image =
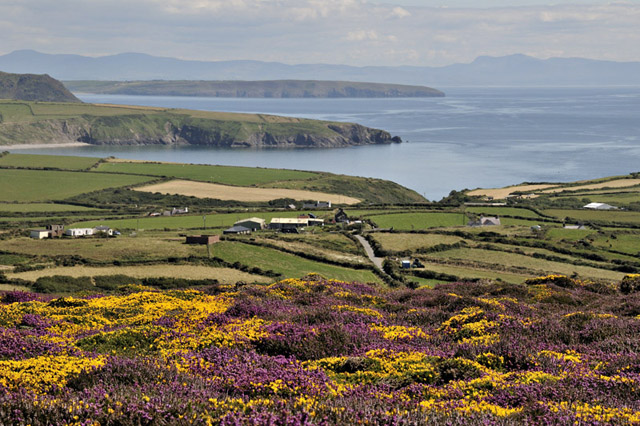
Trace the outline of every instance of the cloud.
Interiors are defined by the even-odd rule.
[[[363,0],[23,0],[2,0],[0,7],[0,27],[1,53],[27,48],[53,53],[73,53],[94,55],[135,51],[157,55],[206,60],[250,59],[300,63],[324,62],[356,65],[397,64],[420,65],[444,65],[455,62],[469,62],[481,55],[497,56],[515,53],[525,53],[541,57],[560,55],[619,60],[640,60],[640,7],[637,3],[585,4],[546,6],[519,6],[495,8],[453,8],[387,5]]]

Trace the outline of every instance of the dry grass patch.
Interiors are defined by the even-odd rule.
[[[536,185],[520,185],[501,188],[476,189],[466,193],[471,196],[481,196],[492,197],[495,199],[504,199],[509,195],[515,192],[529,192],[541,190],[549,188],[553,188],[559,186],[554,184],[540,184]]]
[[[454,244],[463,240],[463,238],[456,236],[433,234],[413,234],[391,233],[377,233],[372,235],[382,246],[385,250],[398,251],[413,250],[421,248],[431,247],[440,244]]]
[[[297,200],[314,200],[331,201],[331,203],[352,205],[360,202],[360,200],[355,198],[342,195],[302,190],[298,190],[275,188],[262,188],[240,187],[208,183],[178,180],[174,180],[167,182],[135,188],[135,190],[145,192],[158,192],[166,194],[173,194],[189,196],[194,196],[200,198],[210,198],[224,200],[232,200],[246,202],[266,202],[277,199],[284,198],[289,198]]]
[[[609,188],[622,188],[631,187],[635,186],[640,185],[640,179],[619,179],[593,184],[585,185],[569,187],[563,187],[545,190],[539,192],[544,193],[556,193],[564,191],[575,191],[596,189]]]
[[[83,266],[51,268],[40,270],[6,274],[10,278],[18,278],[30,281],[35,281],[41,277],[58,275],[74,277],[116,275],[120,274],[136,278],[158,278],[162,277],[192,279],[216,279],[222,283],[234,283],[238,281],[268,283],[272,281],[269,277],[251,274],[228,268],[218,268],[199,265],[142,265],[140,266],[89,267]]]

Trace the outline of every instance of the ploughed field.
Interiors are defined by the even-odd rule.
[[[640,330],[640,275],[628,275],[619,283],[607,285],[555,275],[534,278],[521,285],[463,282],[437,285],[434,289],[387,289],[382,286],[343,282],[312,275],[299,279],[286,279],[267,285],[208,285],[197,289],[161,291],[138,285],[115,285],[110,293],[63,297],[13,291],[1,294],[0,316],[0,423],[5,424],[234,424],[532,424],[634,424],[640,422],[640,341],[636,338]]]

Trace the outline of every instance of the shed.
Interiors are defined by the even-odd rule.
[[[223,234],[250,234],[252,230],[243,226],[234,226],[232,227],[227,229],[223,231]]]
[[[113,235],[113,231],[110,227],[101,225],[94,228],[94,230],[93,234],[101,233],[105,233],[111,236]]]
[[[50,231],[46,229],[40,229],[36,230],[31,230],[30,233],[30,237],[34,239],[44,239],[49,238],[50,234]]]
[[[269,225],[269,229],[274,229],[278,230],[291,229],[296,228],[296,229],[308,226],[309,222],[309,219],[297,218],[273,218]]]
[[[411,267],[411,261],[409,260],[402,260],[401,263],[402,269],[410,269]]]
[[[191,236],[186,236],[186,244],[200,244],[207,245],[216,243],[220,241],[219,235],[195,235]]]
[[[252,218],[242,219],[234,223],[234,226],[242,226],[249,229],[253,231],[264,229],[266,228],[266,223],[265,219],[260,218],[256,217],[250,217]]]
[[[472,220],[468,222],[468,226],[473,227],[496,226],[500,226],[501,222],[499,217],[480,217],[480,218],[476,220]]]

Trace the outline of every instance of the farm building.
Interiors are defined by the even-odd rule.
[[[113,235],[113,231],[110,227],[106,226],[98,226],[94,228],[94,234],[101,233],[105,233],[111,236]]]
[[[253,231],[264,229],[266,228],[266,221],[263,219],[255,217],[244,219],[238,221],[234,223],[234,226],[241,226],[249,229]]]
[[[70,228],[65,231],[65,235],[75,237],[88,236],[93,235],[95,229],[91,228]]]
[[[227,229],[223,231],[223,234],[237,234],[235,235],[250,234],[252,230],[243,226],[234,226],[232,227]]]
[[[311,214],[306,214],[304,215],[300,215],[299,214],[298,219],[306,219],[307,221],[307,225],[310,226],[323,226],[324,224],[324,220],[322,219],[317,218],[315,215]]]
[[[302,228],[309,225],[308,224],[309,219],[291,218],[273,218],[269,225],[269,229],[281,230],[290,229],[297,229]]]
[[[474,227],[495,226],[499,226],[501,225],[500,218],[496,217],[485,217],[483,216],[478,219],[469,221],[467,226]]]
[[[582,207],[587,209],[604,210],[612,210],[617,209],[619,208],[605,203],[601,203],[593,202]]]
[[[584,230],[588,229],[587,227],[582,224],[572,225],[566,225],[566,223],[563,227],[563,229],[578,230]]]
[[[207,245],[216,243],[220,241],[219,235],[196,235],[192,236],[186,236],[186,244],[202,244]]]
[[[334,218],[336,223],[349,223],[349,220],[348,215],[344,212],[342,208],[339,208],[337,213],[335,214],[335,218]]]
[[[47,225],[46,228],[50,233],[49,237],[52,238],[57,237],[61,237],[64,233],[64,225],[61,225],[55,224],[53,225]]]
[[[331,208],[331,201],[325,201],[327,202],[319,201],[315,201],[317,202],[309,203],[303,203],[303,205],[302,209],[318,209]]]
[[[34,239],[44,239],[49,238],[50,234],[49,235],[50,231],[45,229],[40,229],[36,230],[31,230],[30,233],[30,237]]]

